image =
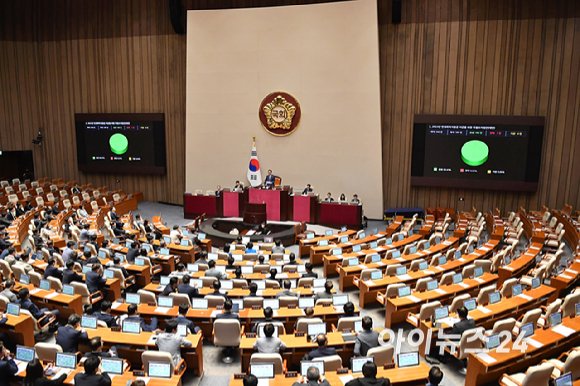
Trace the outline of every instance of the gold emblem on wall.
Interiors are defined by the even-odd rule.
[[[263,99],[259,111],[259,118],[263,127],[272,135],[281,136],[285,136],[290,134],[296,130],[300,122],[301,114],[300,106],[297,100],[291,95],[284,92],[278,91],[270,94]]]

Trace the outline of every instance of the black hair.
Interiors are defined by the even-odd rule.
[[[84,363],[84,367],[85,373],[90,374],[91,374],[95,373],[100,364],[100,358],[97,356],[92,356],[88,358],[87,358],[85,362]]]
[[[166,332],[172,332],[177,329],[177,325],[178,325],[177,321],[173,320],[168,320],[165,324],[165,328]]]
[[[434,366],[430,369],[429,374],[429,383],[433,385],[439,385],[441,382],[443,378],[443,373],[439,367],[438,366]]]
[[[362,318],[362,326],[364,330],[371,330],[373,325],[373,321],[372,318],[367,315]]]

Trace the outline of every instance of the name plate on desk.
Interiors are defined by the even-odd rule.
[[[134,370],[133,372],[133,376],[137,376],[142,377],[140,376],[145,376],[145,372],[142,370]]]
[[[296,309],[296,305],[288,305],[288,309]]]
[[[252,306],[252,310],[258,310],[262,307],[259,306]]]
[[[348,368],[341,368],[336,370],[337,374],[347,374],[349,372]]]
[[[385,364],[384,367],[385,370],[391,369],[395,368],[395,363],[387,363],[389,364]]]
[[[305,336],[305,333],[303,332],[295,332],[295,337],[301,337]]]
[[[112,332],[121,332],[121,327],[119,326],[112,326],[111,329]]]
[[[286,372],[285,377],[286,378],[294,378],[298,377],[298,373],[296,372]]]
[[[245,334],[246,338],[254,338],[256,337],[256,333],[247,333]]]
[[[234,375],[234,379],[244,379],[246,375],[246,374],[235,373]]]

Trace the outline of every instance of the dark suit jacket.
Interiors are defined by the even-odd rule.
[[[191,334],[194,334],[195,332],[195,327],[193,322],[182,315],[178,315],[176,318],[170,319],[174,321],[175,321],[179,324],[186,324],[188,329]]]
[[[272,187],[275,183],[275,177],[272,173],[272,175],[267,175],[265,179],[264,185],[272,185]]]
[[[8,360],[0,360],[0,386],[9,386],[9,382],[12,378],[18,371],[18,367],[12,358]]]
[[[299,382],[295,382],[292,386],[330,386],[330,383],[325,379],[320,383],[319,383],[315,381],[309,381],[305,384]]]
[[[58,328],[58,332],[56,336],[56,343],[60,345],[65,353],[76,353],[78,350],[78,344],[81,339],[88,339],[88,335],[85,331],[84,333],[79,330],[75,330],[72,326],[68,325],[66,326]]]
[[[224,311],[222,314],[218,314],[216,317],[216,319],[235,319],[239,320],[239,318],[238,314],[233,313]]]
[[[313,278],[317,279],[318,278],[318,274],[313,272],[308,272],[304,274],[303,273],[302,278]]]
[[[310,360],[315,358],[328,356],[337,354],[336,349],[333,347],[323,346],[325,347],[319,347],[314,349],[309,353],[305,355],[305,358]]]
[[[49,265],[49,267],[48,265],[44,274],[44,279],[46,279],[49,277],[54,277],[60,279],[62,282],[63,277],[63,273],[55,266],[53,266]]]
[[[185,294],[189,296],[191,298],[197,297],[199,293],[196,288],[188,284],[179,284],[177,288],[177,292],[181,294]]]
[[[91,357],[108,358],[112,357],[112,355],[108,352],[104,352],[100,351],[102,352],[88,352],[84,354],[84,357],[88,357],[87,358]]]
[[[44,312],[39,309],[33,302],[28,299],[29,300],[20,301],[20,303],[21,307],[29,311],[34,317],[37,320],[44,316]]]
[[[85,281],[89,291],[91,294],[103,288],[106,284],[106,279],[96,272],[91,271],[87,273],[86,274],[86,279]]]
[[[472,319],[463,319],[456,323],[455,323],[451,330],[451,334],[457,335],[461,335],[467,330],[472,329],[476,327],[475,321]]]
[[[127,253],[126,258],[128,262],[133,263],[134,263],[135,259],[135,258],[139,256],[139,249],[134,248],[130,248]]]
[[[390,385],[390,381],[388,378],[386,379],[382,377],[378,378],[370,378],[360,377],[352,380],[346,383],[345,386],[388,386]]]
[[[99,320],[104,321],[107,325],[109,327],[113,326],[117,326],[117,323],[115,319],[109,314],[99,312],[95,312],[91,315],[97,317]]]
[[[171,284],[167,284],[163,290],[161,294],[161,296],[169,296],[170,293],[174,293],[175,291]]]
[[[63,284],[69,284],[74,281],[81,282],[83,281],[83,277],[75,271],[71,269],[65,269],[63,272]]]
[[[79,372],[74,377],[75,385],[92,386],[111,386],[111,380],[108,374],[105,372],[101,374],[87,374],[84,372]]]

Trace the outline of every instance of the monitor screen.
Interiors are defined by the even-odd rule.
[[[435,309],[434,316],[435,320],[446,318],[449,316],[449,311],[447,306],[443,306],[445,307],[442,307]]]
[[[29,276],[24,274],[21,274],[19,280],[20,284],[24,285],[28,285],[29,283]]]
[[[398,367],[401,368],[409,367],[414,366],[418,366],[419,364],[419,353],[417,352],[411,352],[409,353],[402,353],[398,354]]]
[[[542,158],[542,147],[545,118],[520,116],[514,117],[502,116],[434,115],[416,115],[414,120],[411,171],[411,185],[421,186],[522,191],[533,192],[537,189]]]
[[[361,251],[361,246],[359,245],[354,245],[352,248],[353,253],[357,253]]]
[[[324,375],[324,361],[301,361],[301,375],[306,377],[307,373],[307,372],[310,367],[316,367],[318,370],[320,375]]]
[[[85,274],[89,272],[91,272],[91,267],[87,266],[83,266],[82,271],[83,274]]]
[[[35,349],[33,348],[17,345],[16,349],[16,353],[15,356],[16,360],[27,362],[31,361],[35,356]]]
[[[550,318],[550,327],[554,327],[562,323],[562,313],[560,312],[556,312],[558,313],[551,314],[549,318]]]
[[[266,288],[266,284],[265,280],[255,280],[257,281],[253,281],[253,283],[256,283],[258,290],[265,290]]]
[[[378,247],[378,243],[375,241],[371,242],[369,245],[371,250],[372,249],[376,249]]]
[[[499,291],[489,294],[489,300],[490,304],[494,304],[499,302],[501,299],[501,295]]]
[[[81,315],[81,327],[86,328],[93,329],[97,329],[97,317],[95,317],[83,315],[82,317]]]
[[[107,256],[105,252],[106,251],[100,250],[98,254],[98,257],[101,259],[105,259]]]
[[[474,299],[469,299],[464,301],[464,305],[468,311],[471,311],[475,309],[476,307],[476,300]]]
[[[185,247],[189,246],[189,240],[185,238],[180,241],[180,245]]]
[[[164,362],[149,362],[148,367],[148,376],[155,378],[171,378],[171,364]]]
[[[468,252],[470,254],[472,254],[474,251],[474,247],[473,245],[469,245]]]
[[[135,258],[135,265],[138,266],[144,266],[145,264],[145,260],[142,258]]]
[[[483,274],[483,269],[482,267],[478,267],[474,269],[474,275],[476,278],[482,276]]]
[[[453,283],[456,284],[461,283],[463,280],[462,274],[460,273],[453,275]]]
[[[378,280],[382,278],[382,272],[380,271],[374,271],[372,272],[371,273],[371,280]]]
[[[441,243],[441,239],[440,237],[436,237],[435,240],[436,245],[442,244]]]
[[[406,267],[400,267],[396,268],[396,275],[399,276],[405,275],[407,272],[407,271]]]
[[[315,238],[315,234],[313,233],[307,233],[306,236],[307,240],[310,240]]]
[[[315,302],[313,297],[309,298],[300,297],[298,300],[300,309],[304,309],[309,307],[313,307],[315,306]]]
[[[107,269],[108,270],[104,270],[104,275],[106,279],[114,279],[114,271]]]
[[[354,322],[354,329],[355,333],[359,333],[363,331],[362,320],[359,320]]]
[[[326,323],[310,323],[312,324],[308,324],[307,330],[307,334],[310,336],[316,336],[320,334],[326,334]]]
[[[555,386],[572,386],[573,384],[572,372],[569,372],[555,379],[555,383],[554,381]]]
[[[441,256],[440,258],[439,256],[439,265],[445,265],[447,262],[447,260],[445,256]]]
[[[151,246],[146,244],[143,244],[142,247],[144,249],[148,252],[147,253],[151,252]]]
[[[370,362],[374,363],[374,357],[361,357],[359,358],[351,358],[351,365],[352,373],[358,373],[362,372],[363,365],[368,362]]]
[[[205,240],[206,238],[206,234],[204,233],[198,233],[197,235],[197,239],[201,241]],[[245,243],[247,243],[246,241]]]
[[[169,255],[170,252],[168,248],[161,248],[159,252],[160,252],[160,254],[165,256]]]
[[[413,246],[409,248],[409,254],[416,254],[417,252],[417,247],[415,246]]]
[[[438,284],[437,280],[432,280],[427,283],[427,290],[430,291],[434,290],[438,288]]]
[[[166,286],[170,281],[170,277],[168,276],[161,276],[160,279],[160,284]]]
[[[342,226],[341,228],[341,232],[346,232],[347,231],[347,227],[346,226]]]
[[[349,267],[354,266],[355,266],[359,265],[359,261],[358,258],[354,257],[356,258],[351,258],[346,261],[348,261],[348,265]]]
[[[178,324],[177,329],[177,335],[181,336],[182,337],[187,337],[188,332],[188,328],[186,324]]]
[[[192,309],[196,309],[207,310],[208,308],[208,301],[207,299],[203,299],[193,298],[192,300],[191,298]]]
[[[347,295],[334,295],[332,299],[333,301],[333,306],[337,307],[344,306],[349,300],[349,296]]]
[[[522,294],[522,286],[521,284],[517,284],[512,287],[512,296],[515,297],[521,294]]]
[[[398,289],[398,296],[401,297],[405,297],[410,295],[411,293],[411,288],[410,286],[406,286]]]
[[[197,264],[189,263],[188,262],[187,267],[188,272],[198,272],[199,270],[199,266]]]
[[[221,280],[220,279],[221,289],[228,290],[233,290],[233,281],[231,280]]]
[[[320,288],[325,286],[326,280],[325,278],[320,278],[322,279],[314,279],[313,282],[313,287],[316,288]]]
[[[454,252],[456,253],[455,254],[454,256],[456,260],[459,260],[462,256],[461,252],[462,251],[458,250]]]
[[[392,238],[387,238],[385,242],[385,245],[391,245],[392,243]]]
[[[131,333],[140,334],[140,322],[136,322],[124,320],[122,324],[122,332],[127,333]]]
[[[140,303],[140,294],[136,294],[128,293],[126,295],[126,303],[129,304],[134,304],[139,305]]]
[[[274,378],[275,373],[274,372],[274,363],[262,363],[258,364],[251,364],[250,367],[250,374],[254,375],[256,378],[261,379],[265,379]]]
[[[486,341],[486,347],[488,350],[492,350],[496,348],[500,345],[501,341],[500,340],[500,336],[499,334],[496,334],[489,336]]]
[[[536,288],[540,287],[541,283],[541,279],[539,278],[535,278],[533,279],[532,280],[532,289],[536,289]]]
[[[342,248],[335,248],[332,250],[332,254],[335,256],[342,255]]]
[[[365,238],[366,238],[366,233],[362,232],[358,235],[358,239],[361,240]]]
[[[120,259],[120,263],[123,264],[125,260],[125,256],[119,253],[117,253],[114,255]]]
[[[39,288],[43,290],[49,291],[50,289],[50,282],[47,280],[41,279],[39,284]]]
[[[263,302],[263,309],[264,309],[268,307],[272,308],[272,310],[277,310],[280,308],[280,304],[279,299],[264,299]]]
[[[419,265],[419,270],[427,270],[428,268],[428,263],[426,262],[421,262]]]
[[[578,317],[580,316],[580,303],[578,303],[575,305],[575,309],[576,313],[575,316]]]
[[[371,261],[372,263],[376,263],[380,262],[381,258],[380,255],[376,254],[371,256]]]
[[[348,242],[348,236],[343,236],[342,238],[341,236],[340,243],[343,244],[344,244]]]
[[[65,295],[74,296],[74,286],[66,284],[64,284],[63,287],[63,294]]]
[[[373,235],[377,235],[379,231],[378,228],[374,228],[373,231]]]
[[[523,338],[526,338],[532,336],[534,333],[534,323],[532,322],[533,323],[528,323],[520,327],[520,334],[523,334]]]
[[[325,231],[325,235],[327,236],[331,236],[333,234],[333,230],[329,229]]]
[[[394,259],[399,258],[401,257],[401,253],[400,250],[396,250],[392,252],[391,257],[392,258]]]
[[[207,256],[208,260],[212,260],[217,261],[218,259],[218,254],[216,253],[208,253]]]
[[[76,368],[76,355],[74,354],[69,354],[57,352],[56,355],[55,365],[58,367],[74,369]]]
[[[328,245],[328,240],[326,239],[322,239],[324,240],[319,240],[318,245],[321,246],[328,246],[329,244]]]
[[[13,303],[9,303],[6,310],[7,314],[17,316],[19,316],[20,309],[20,305]]]
[[[243,299],[231,299],[233,304],[232,311],[233,312],[239,312],[240,310],[244,310],[244,308]]]
[[[101,358],[101,361],[102,371],[114,374],[121,375],[123,374],[123,368],[124,360],[120,358],[108,358],[104,357],[106,358]]]
[[[167,296],[159,296],[158,301],[158,306],[161,307],[165,307],[172,308],[174,303],[174,298]]]

